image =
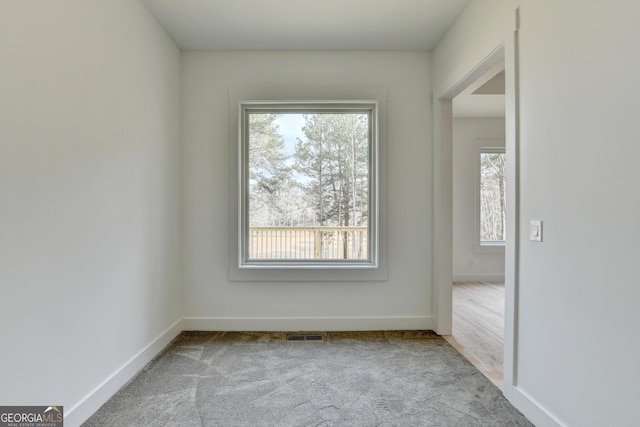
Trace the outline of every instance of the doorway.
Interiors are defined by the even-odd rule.
[[[456,97],[471,87],[481,85],[480,81],[487,78],[488,74],[504,70],[505,93],[504,100],[504,132],[506,167],[506,241],[503,258],[504,266],[504,302],[501,306],[504,311],[503,385],[502,390],[506,397],[510,399],[515,383],[516,331],[517,307],[517,223],[518,207],[517,190],[517,116],[517,77],[516,46],[514,40],[507,40],[484,58],[464,71],[460,69],[443,82],[442,87],[436,87],[437,110],[436,133],[435,160],[434,167],[435,178],[434,195],[439,207],[435,211],[435,261],[434,272],[437,333],[445,336],[451,335],[453,330],[453,294],[454,290],[453,231],[453,142],[454,124],[453,107]]]
[[[506,160],[505,137],[505,84],[504,61],[500,61],[452,99],[452,271],[453,275],[452,294],[452,334],[446,339],[497,386],[502,389],[504,338],[504,288],[506,221]]]

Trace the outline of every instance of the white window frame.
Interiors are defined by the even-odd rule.
[[[480,240],[481,232],[481,155],[484,153],[499,153],[506,154],[505,143],[505,139],[482,139],[476,141],[475,159],[476,169],[476,180],[475,203],[476,213],[475,217],[476,223],[475,231],[474,248],[475,252],[482,253],[504,253],[505,249],[506,241],[501,241],[489,242]]]
[[[386,90],[378,88],[332,89],[323,88],[313,89],[233,89],[229,91],[230,155],[232,168],[231,187],[232,206],[231,219],[231,245],[229,276],[231,281],[263,282],[282,281],[323,282],[345,281],[379,281],[387,279],[386,262],[386,218],[384,206],[386,188],[385,181],[385,165],[386,143],[385,137],[386,99]],[[369,256],[367,260],[248,260],[247,243],[248,221],[248,142],[243,136],[246,132],[246,113],[260,110],[265,113],[268,109],[294,111],[361,111],[370,109],[372,118],[369,157]]]

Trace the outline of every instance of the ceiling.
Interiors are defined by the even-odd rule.
[[[471,0],[212,0],[141,0],[182,50],[401,50],[431,50]],[[485,76],[454,99],[453,106],[454,117],[504,117],[504,95],[496,94],[495,87],[500,87],[500,82],[490,81],[495,74],[495,70],[489,75]],[[484,94],[473,94],[477,89]],[[504,94],[504,80],[501,87]]]
[[[255,0],[141,0],[182,50],[426,50],[432,50],[446,31],[471,0]]]
[[[452,104],[454,118],[505,118],[505,75],[502,63],[490,70],[485,74],[455,97]]]

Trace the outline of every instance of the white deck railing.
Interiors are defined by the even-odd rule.
[[[300,227],[249,227],[249,259],[368,259],[368,227],[298,226]]]

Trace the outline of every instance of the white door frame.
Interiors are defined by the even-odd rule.
[[[452,328],[452,180],[452,99],[483,75],[498,64],[504,61],[505,73],[505,139],[507,162],[507,239],[505,251],[505,317],[503,393],[509,400],[516,385],[517,319],[518,259],[519,210],[518,187],[519,133],[517,49],[517,21],[511,38],[505,40],[478,63],[458,75],[465,76],[441,88],[437,88],[435,93],[434,148],[434,265],[433,273],[435,322],[436,332],[442,335],[450,335]]]

